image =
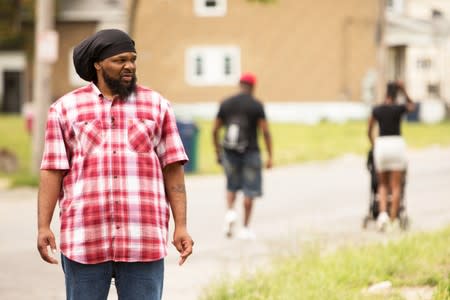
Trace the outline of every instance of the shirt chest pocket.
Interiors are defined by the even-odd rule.
[[[144,153],[151,152],[155,146],[155,130],[156,124],[154,121],[145,119],[137,119],[133,118],[128,120],[127,128],[128,140],[129,145],[132,150],[139,153]]]
[[[75,122],[74,126],[74,130],[76,138],[84,154],[87,154],[93,151],[100,146],[103,142],[103,137],[102,122],[96,118],[95,120],[91,120]]]

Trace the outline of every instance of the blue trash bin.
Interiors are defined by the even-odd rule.
[[[407,113],[406,118],[407,121],[410,122],[419,122],[420,120],[420,102],[416,102],[416,107],[414,111]]]
[[[192,173],[197,171],[197,156],[198,148],[197,150],[198,138],[198,131],[199,131],[197,126],[194,122],[190,121],[182,121],[178,120],[177,123],[178,130],[186,152],[189,158],[189,161],[184,167],[185,172]]]

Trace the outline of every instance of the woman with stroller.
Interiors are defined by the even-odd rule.
[[[388,82],[385,100],[383,103],[374,107],[368,122],[368,135],[374,154],[375,168],[377,173],[378,183],[379,213],[376,221],[378,230],[382,231],[386,230],[387,226],[398,227],[398,213],[401,194],[403,176],[407,166],[406,153],[406,145],[401,133],[401,122],[404,114],[415,110],[415,105],[409,97],[405,89],[403,82]],[[398,92],[402,93],[406,99],[406,103],[402,104],[397,103],[397,99]],[[374,129],[376,123],[378,123],[379,135],[374,139],[373,135]],[[388,195],[391,194],[391,202],[389,215],[387,211]]]

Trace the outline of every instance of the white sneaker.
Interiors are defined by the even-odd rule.
[[[246,227],[245,227],[241,229],[237,237],[242,240],[255,240],[256,238],[256,236],[254,232],[250,229]]]
[[[385,231],[387,226],[389,222],[389,217],[387,213],[385,212],[381,212],[378,216],[376,224],[379,231],[383,232]]]
[[[226,237],[231,238],[233,234],[233,226],[237,218],[237,213],[233,210],[228,210],[225,216],[225,221],[224,230]]]

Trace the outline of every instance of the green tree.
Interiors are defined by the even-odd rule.
[[[22,26],[23,22],[31,18],[33,10],[34,2],[33,0],[2,0],[0,3],[0,50],[11,50],[24,48],[24,34]]]

